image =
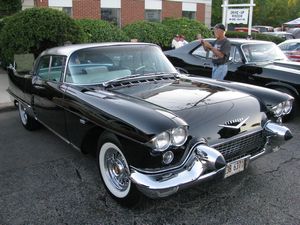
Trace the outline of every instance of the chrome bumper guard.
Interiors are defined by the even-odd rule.
[[[223,179],[225,174],[226,162],[221,153],[215,149],[203,144],[197,144],[193,149],[191,154],[184,164],[178,169],[154,174],[141,172],[133,168],[131,170],[130,179],[142,193],[151,198],[159,198],[171,195],[181,190],[212,179]],[[265,124],[264,129],[267,133],[267,141],[264,150],[257,155],[251,156],[250,161],[264,154],[275,150],[286,141],[292,138],[292,135],[289,129],[284,126],[269,121]]]

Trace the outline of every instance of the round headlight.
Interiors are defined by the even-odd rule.
[[[171,139],[172,145],[177,146],[183,145],[187,138],[187,131],[185,127],[180,127],[172,129],[171,134]]]
[[[163,159],[163,163],[166,164],[170,164],[174,158],[174,153],[172,151],[168,151],[164,153],[162,157]]]
[[[289,100],[285,102],[283,110],[283,113],[286,114],[290,113],[292,109],[292,105],[293,105],[292,101]]]
[[[273,107],[273,111],[276,117],[278,117],[282,115],[283,111],[283,103],[279,103],[279,104]]]
[[[170,136],[168,132],[164,132],[156,136],[153,140],[154,146],[156,151],[163,151],[167,149],[170,145]]]

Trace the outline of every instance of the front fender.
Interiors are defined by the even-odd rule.
[[[186,122],[176,115],[160,107],[139,99],[128,97],[103,90],[93,91],[86,91],[82,92],[71,87],[69,87],[65,94],[68,101],[65,101],[66,107],[73,111],[75,110],[86,117],[90,121],[103,128],[119,135],[142,143],[146,143],[154,136],[164,131],[183,125],[187,125]]]
[[[280,87],[284,88],[288,90],[291,90],[291,93],[296,94],[293,96],[299,97],[299,93],[296,88],[289,84],[281,82],[271,82],[267,84],[266,83],[266,87],[271,88],[277,87],[281,88]]]

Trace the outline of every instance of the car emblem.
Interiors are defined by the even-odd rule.
[[[228,121],[223,124],[217,126],[222,127],[233,129],[238,129],[245,124],[245,123],[249,118],[248,116],[246,119],[242,118],[240,118]]]

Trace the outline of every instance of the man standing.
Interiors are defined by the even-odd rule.
[[[214,34],[216,38],[216,41],[215,41],[212,46],[209,42],[202,40],[201,41],[205,50],[214,52],[213,53],[212,62],[213,63],[212,76],[213,79],[223,80],[227,74],[228,68],[227,62],[228,62],[230,54],[231,45],[230,41],[226,38],[225,33],[225,26],[222,24],[216,24],[214,28]]]

